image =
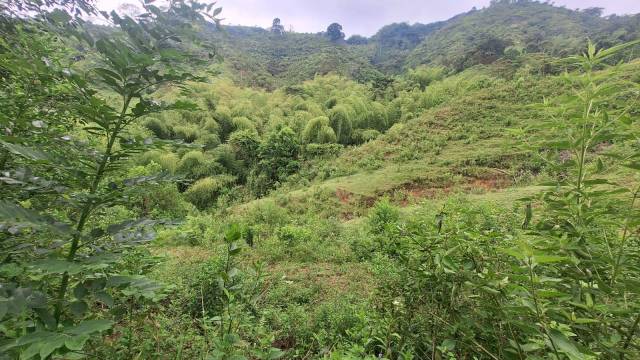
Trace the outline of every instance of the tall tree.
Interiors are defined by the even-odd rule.
[[[343,28],[340,24],[336,23],[332,23],[332,24],[328,26],[326,33],[330,40],[334,42],[337,42],[342,40],[346,37],[345,36],[344,32],[342,32]]]
[[[285,30],[284,31],[284,27],[281,23],[281,19],[277,18],[276,17],[273,21],[272,26],[270,30],[273,33],[279,35],[283,35]]]

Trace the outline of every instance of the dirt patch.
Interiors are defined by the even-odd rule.
[[[337,190],[336,188],[336,195],[340,202],[344,204],[349,204],[353,195],[353,194],[349,192],[346,190],[338,188]]]
[[[440,196],[444,195],[448,195],[452,190],[452,185],[448,184],[441,187],[435,187],[431,185],[426,185],[411,183],[403,186],[402,190],[409,198],[414,199],[434,199]]]
[[[475,190],[488,191],[493,191],[503,189],[508,187],[513,184],[507,176],[499,174],[492,174],[492,176],[474,177],[465,178],[462,182],[450,182],[439,184],[431,182],[422,183],[418,182],[407,183],[390,191],[382,192],[376,197],[368,199],[367,207],[373,206],[379,197],[389,196],[393,202],[400,206],[404,207],[412,205],[421,200],[433,200],[445,197],[456,191],[471,192]]]
[[[285,336],[287,337],[277,339],[273,341],[272,346],[273,347],[282,350],[288,350],[294,348],[296,344],[296,339],[292,336]]]
[[[482,189],[488,191],[498,190],[506,188],[511,185],[511,180],[503,176],[497,176],[499,177],[476,179],[472,179],[462,187],[469,190],[476,189]]]
[[[341,213],[340,217],[342,221],[348,221],[352,220],[357,217],[356,216],[353,211],[345,211]]]

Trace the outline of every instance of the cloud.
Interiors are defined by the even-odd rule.
[[[455,15],[469,10],[474,6],[480,8],[488,5],[491,0],[333,0],[218,0],[217,5],[223,7],[222,17],[226,19],[223,23],[265,27],[270,26],[273,18],[279,17],[287,30],[292,29],[299,32],[317,32],[325,30],[330,23],[337,22],[343,25],[345,33],[370,36],[383,26],[394,22],[427,23],[447,19]],[[604,7],[606,13],[628,14],[640,12],[640,0],[556,0],[555,4],[573,8]],[[107,10],[116,9],[121,3],[136,3],[136,0],[97,0],[99,8]]]

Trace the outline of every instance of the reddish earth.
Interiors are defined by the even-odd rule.
[[[336,189],[336,196],[341,204],[348,205],[353,204],[359,207],[370,208],[383,196],[389,196],[400,206],[405,207],[414,203],[418,200],[427,199],[435,199],[440,198],[449,194],[456,190],[461,190],[465,192],[470,192],[474,190],[491,191],[505,188],[511,185],[511,180],[506,175],[500,174],[490,174],[492,175],[479,177],[467,177],[465,182],[459,183],[448,183],[439,185],[431,183],[407,183],[392,190],[380,192],[374,196],[358,196],[344,189]],[[346,210],[341,215],[342,221],[349,221],[359,216],[352,209]]]
[[[495,178],[483,179],[474,179],[465,185],[464,187],[470,189],[476,188],[480,188],[489,191],[499,189],[503,189],[511,185],[511,181],[505,177],[493,177]]]
[[[336,195],[341,203],[345,204],[349,203],[351,198],[353,194],[343,189],[338,188],[336,191]]]

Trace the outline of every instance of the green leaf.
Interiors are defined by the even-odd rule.
[[[534,255],[534,261],[539,264],[552,263],[560,262],[568,260],[568,258],[567,257],[551,255]]]
[[[455,349],[456,345],[456,340],[450,339],[446,339],[441,343],[440,348],[444,351],[452,351]]]
[[[27,209],[19,205],[4,201],[0,201],[0,223],[4,222],[11,224],[19,223],[22,224],[27,224],[34,227],[43,228],[47,228],[55,231],[59,233],[67,234],[72,232],[71,227],[67,224],[55,221],[53,218],[41,215],[33,210]]]
[[[68,337],[65,341],[65,347],[70,350],[75,351],[83,350],[82,349],[90,337],[87,335],[77,335],[79,336],[74,336]]]
[[[48,274],[62,274],[66,273],[73,274],[71,275],[80,273],[84,269],[80,265],[75,263],[63,260],[53,259],[46,259],[31,263],[29,266],[35,268],[44,272]]]
[[[5,298],[0,297],[0,321],[1,321],[8,311],[8,304],[7,304],[9,300]]]
[[[86,289],[82,283],[80,283],[74,288],[73,292],[75,297],[79,300],[84,298],[88,293],[87,289]]]
[[[69,309],[70,307],[71,312],[78,317],[79,317],[85,313],[88,309],[88,305],[83,301],[76,301],[72,303],[71,303]]]
[[[65,336],[60,334],[56,334],[56,335],[49,338],[47,340],[40,344],[40,348],[39,353],[41,359],[47,359],[50,354],[63,347],[65,343]]]
[[[640,43],[640,40],[636,40],[634,41],[633,41],[621,44],[611,47],[610,48],[601,50],[597,53],[596,58],[600,61],[604,60],[614,55],[623,50],[636,45]]]
[[[19,155],[29,159],[38,161],[47,160],[52,160],[48,155],[41,151],[31,148],[17,144],[13,144],[0,140],[0,144],[4,147],[10,152],[16,155]]]
[[[549,330],[549,335],[553,342],[553,343],[558,350],[568,356],[572,360],[581,360],[592,359],[593,357],[583,353],[579,351],[577,347],[573,341],[568,338],[561,332],[555,329]]]
[[[41,343],[37,342],[39,343],[34,343],[32,344],[23,351],[20,354],[20,360],[27,360],[32,358],[39,354],[40,350]]]
[[[65,330],[64,332],[68,334],[75,335],[89,335],[98,332],[104,331],[109,329],[113,326],[113,321],[109,320],[101,319],[99,320],[87,320],[82,322],[76,326]]]
[[[95,296],[97,300],[101,302],[105,305],[109,307],[113,307],[114,303],[114,301],[113,297],[109,294],[103,291],[96,293],[96,295]]]

